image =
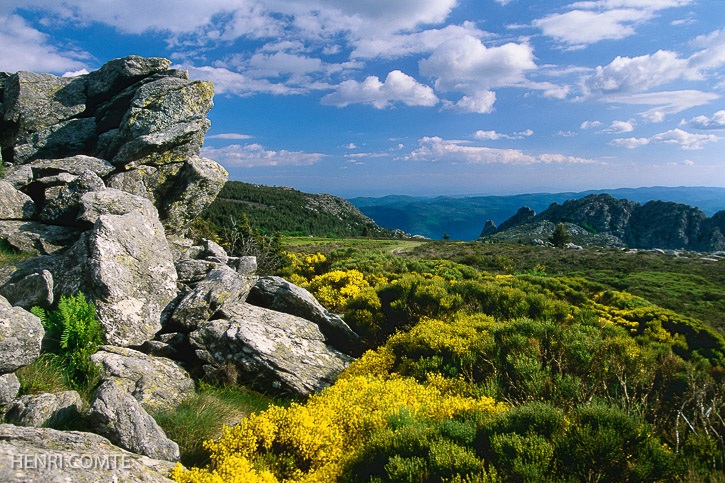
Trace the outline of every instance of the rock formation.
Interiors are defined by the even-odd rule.
[[[632,248],[659,249],[678,249],[711,252],[725,249],[725,211],[721,211],[709,218],[701,210],[685,205],[672,202],[650,201],[643,205],[623,199],[618,199],[606,194],[592,194],[580,199],[566,201],[561,205],[554,203],[547,209],[538,215],[528,208],[524,207],[514,216],[500,225],[495,232],[495,236],[508,231],[520,238],[524,231],[540,233],[546,224],[567,223],[571,226],[581,227],[596,237],[595,244],[604,240],[608,246],[628,246]],[[613,238],[608,241],[601,236]]]
[[[75,480],[163,481],[171,466],[158,460],[177,461],[180,453],[149,414],[161,410],[173,410],[195,391],[192,376],[215,375],[233,363],[241,378],[266,390],[306,395],[330,385],[349,362],[358,336],[338,317],[328,312],[305,290],[281,280],[258,282],[254,257],[229,257],[222,247],[208,239],[199,245],[184,237],[193,220],[213,201],[227,179],[227,172],[215,162],[198,156],[209,122],[206,116],[212,106],[213,86],[208,82],[189,80],[186,71],[171,69],[167,59],[132,57],[110,61],[97,71],[71,78],[25,72],[0,75],[0,151],[6,174],[0,182],[0,243],[37,256],[0,269],[0,409],[9,425],[0,425],[0,481]],[[107,344],[91,357],[99,369],[100,384],[88,409],[75,392],[18,396],[20,384],[14,372],[39,358],[44,332],[40,319],[28,311],[35,305],[51,310],[60,298],[81,291],[94,306]],[[29,476],[23,469],[9,472],[7,460],[20,452],[33,456],[88,447],[105,457],[127,457],[126,467],[101,474],[64,469],[55,476],[41,470]],[[92,434],[17,427],[53,425],[68,417],[81,419],[103,437]],[[256,284],[256,301],[266,309],[246,302]],[[134,454],[112,446],[108,440]]]

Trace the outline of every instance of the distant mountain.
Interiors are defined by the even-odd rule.
[[[689,187],[648,187],[646,188],[627,188],[608,190],[593,190],[581,192],[541,193],[501,196],[445,197],[427,198],[393,195],[380,198],[355,198],[348,200],[381,226],[421,235],[435,239],[441,239],[445,233],[458,240],[472,240],[478,238],[486,221],[490,219],[499,224],[511,217],[523,206],[527,206],[537,212],[543,211],[554,202],[562,203],[570,199],[579,199],[591,194],[609,193],[616,198],[624,198],[641,204],[653,200],[669,201],[686,204],[698,208],[711,217],[715,212],[725,209],[725,188]]]
[[[369,235],[374,236],[394,236],[393,230],[381,227],[346,200],[327,194],[310,194],[286,187],[272,187],[229,180],[224,186],[216,199],[203,213],[202,217],[209,220],[218,227],[227,226],[233,218],[239,221],[242,214],[246,214],[251,226],[270,233],[279,231],[286,235],[344,237]]]
[[[725,209],[708,218],[702,210],[685,204],[661,201],[652,201],[642,204],[624,199],[618,199],[608,194],[593,194],[579,199],[573,199],[561,204],[555,203],[538,215],[528,208],[522,208],[511,218],[495,229],[495,233],[486,238],[494,240],[514,240],[518,242],[526,242],[534,238],[546,239],[556,224],[563,223],[586,244],[643,248],[679,249],[708,252],[725,250]]]

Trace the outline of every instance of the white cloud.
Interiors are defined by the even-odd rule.
[[[687,121],[682,120],[681,125],[686,125],[697,129],[710,130],[718,130],[725,129],[725,110],[721,110],[714,113],[712,117],[701,115]]]
[[[603,40],[612,40],[627,37],[635,33],[633,25],[651,18],[651,13],[645,10],[625,9],[617,9],[600,12],[596,12],[585,10],[574,10],[560,14],[553,14],[533,21],[533,25],[541,29],[544,35],[552,37],[571,47],[576,48]]]
[[[292,165],[296,166],[305,165],[311,165],[316,163],[327,155],[316,153],[307,153],[300,151],[289,151],[285,150],[275,151],[265,149],[262,145],[254,143],[245,145],[233,144],[222,148],[202,147],[202,155],[214,160],[227,167],[255,167]]]
[[[587,78],[584,83],[586,94],[593,94],[627,93],[644,91],[652,87],[658,86],[681,77],[687,68],[687,61],[679,58],[677,53],[661,50],[651,55],[645,55],[633,58],[617,56],[608,66],[598,66],[594,74]]]
[[[684,131],[678,128],[655,135],[651,138],[653,142],[679,145],[682,149],[693,150],[702,149],[704,143],[715,142],[720,139],[718,136],[710,134],[695,134]]]
[[[398,70],[394,70],[389,73],[383,83],[377,76],[369,76],[362,82],[351,80],[343,82],[337,86],[335,92],[328,94],[322,98],[322,104],[343,107],[355,103],[371,104],[378,109],[383,109],[391,106],[396,102],[402,102],[409,106],[434,106],[440,101],[430,87],[419,83],[413,78]]]
[[[208,80],[214,82],[216,94],[232,94],[242,96],[246,96],[258,93],[264,93],[281,95],[303,94],[307,89],[296,87],[290,87],[282,83],[273,83],[265,79],[257,79],[235,72],[223,67],[203,66],[199,67],[183,64],[175,67],[186,69],[189,71],[190,78],[195,79]]]
[[[491,91],[480,91],[482,92],[477,92],[470,96],[464,96],[455,103],[448,101],[444,101],[444,108],[457,110],[463,112],[484,114],[493,112],[493,108],[496,98],[495,92]]]
[[[650,143],[650,139],[646,138],[633,138],[620,138],[611,140],[608,144],[615,146],[624,147],[630,149],[632,149],[646,145]]]
[[[351,58],[394,58],[417,53],[431,52],[446,41],[469,35],[475,38],[483,38],[489,35],[477,28],[473,22],[465,22],[461,25],[449,25],[440,29],[429,29],[411,33],[392,33],[388,35],[376,36],[367,36],[355,41],[355,46],[351,54]]]
[[[597,1],[579,1],[568,6],[573,10],[563,13],[553,14],[533,21],[533,26],[541,29],[543,34],[554,38],[573,49],[582,48],[589,44],[595,43],[603,40],[612,40],[621,39],[634,34],[636,26],[652,18],[658,10],[686,5],[693,0],[599,0]]]
[[[531,136],[534,130],[528,129],[527,130],[514,133],[513,135],[508,134],[500,133],[494,130],[487,131],[481,130],[475,131],[472,138],[479,140],[487,140],[510,139],[521,139],[525,137]]]
[[[17,15],[0,16],[0,71],[15,72],[22,70],[41,72],[62,73],[72,70],[83,70],[87,64],[82,60],[88,57],[88,53],[75,51],[62,52],[55,46],[50,44],[49,36],[29,26],[25,20]]]
[[[610,141],[610,145],[623,147],[631,149],[647,145],[651,143],[670,144],[678,145],[681,149],[688,150],[695,150],[702,149],[704,144],[711,142],[716,142],[720,139],[718,136],[710,134],[695,134],[684,131],[678,128],[657,134],[649,138],[623,138]]]
[[[418,62],[422,74],[436,79],[435,83],[436,89],[444,91],[459,91],[469,95],[496,87],[516,85],[525,81],[525,72],[536,68],[532,47],[527,44],[508,43],[500,46],[487,48],[480,40],[469,35],[449,40],[440,45],[429,57]]]
[[[209,135],[205,136],[205,139],[214,139],[235,140],[243,140],[250,139],[254,137],[250,135],[237,133],[219,133],[221,134]]]
[[[603,130],[603,132],[610,133],[621,133],[632,132],[634,129],[633,123],[630,121],[623,121],[615,120],[609,127]]]
[[[654,53],[631,58],[618,56],[609,64],[605,66],[598,66],[593,74],[584,79],[584,89],[586,94],[604,95],[611,94],[623,94],[640,92],[680,79],[704,79],[708,71],[725,65],[725,29],[694,39],[692,45],[702,49],[688,58],[681,58],[678,53],[672,51],[660,50]]]
[[[425,137],[419,140],[419,148],[413,151],[408,155],[398,159],[414,161],[439,162],[476,164],[519,164],[523,165],[536,164],[588,164],[597,162],[593,160],[559,154],[550,154],[530,155],[514,149],[502,149],[474,146],[469,145],[466,141],[454,140],[445,140],[439,137]]]
[[[650,122],[662,122],[667,115],[675,114],[690,108],[706,104],[719,98],[717,94],[704,92],[696,90],[681,90],[679,91],[667,91],[626,95],[607,96],[603,100],[610,103],[616,103],[636,105],[650,105],[655,107],[646,111],[639,113],[641,117]]]
[[[581,129],[590,129],[598,127],[602,125],[603,124],[599,121],[585,121],[581,123],[580,128]]]

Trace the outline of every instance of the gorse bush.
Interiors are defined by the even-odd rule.
[[[446,260],[413,260],[371,250],[345,249],[310,256],[293,255],[289,276],[310,288],[330,307],[344,310],[344,320],[358,332],[367,351],[347,368],[335,384],[305,403],[254,414],[206,445],[212,457],[208,468],[174,471],[177,481],[314,482],[385,482],[602,481],[722,481],[725,468],[725,338],[704,323],[656,305],[645,299],[581,277],[554,277],[537,268],[526,274],[492,274]],[[504,256],[505,272],[512,272],[516,259]]]
[[[55,310],[47,312],[39,307],[33,307],[32,313],[40,318],[46,333],[44,341],[46,351],[58,355],[66,369],[67,375],[72,385],[79,388],[90,383],[96,376],[98,370],[89,358],[103,342],[103,328],[96,318],[95,307],[92,303],[87,302],[83,293],[79,292],[76,296],[62,296]]]

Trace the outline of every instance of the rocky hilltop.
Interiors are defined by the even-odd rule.
[[[88,75],[65,78],[28,72],[0,73],[0,143],[5,176],[0,181],[0,243],[37,255],[13,265],[0,267],[0,411],[7,424],[0,425],[0,481],[162,481],[179,456],[178,448],[148,414],[158,409],[173,409],[194,391],[194,378],[232,371],[245,382],[272,391],[305,395],[331,384],[350,361],[357,337],[339,317],[328,312],[306,291],[276,277],[256,277],[254,257],[230,258],[220,246],[207,239],[200,246],[183,237],[190,224],[215,198],[228,178],[224,168],[198,154],[210,124],[206,117],[213,104],[213,84],[189,80],[186,71],[171,69],[168,59],[133,57],[114,60]],[[75,392],[18,396],[19,382],[14,372],[38,359],[45,335],[40,319],[28,311],[34,306],[50,309],[63,297],[81,292],[95,305],[98,319],[104,328],[106,345],[91,358],[100,369],[101,382],[88,406]],[[41,463],[49,454],[69,458],[73,451],[107,457],[99,472]],[[42,427],[67,414],[80,415],[96,433],[64,432]],[[108,463],[124,457],[124,465],[110,467]],[[30,458],[32,468],[18,463],[20,458]]]
[[[578,238],[577,243],[649,249],[655,248],[707,252],[725,250],[725,211],[719,211],[709,218],[697,208],[673,202],[649,201],[643,205],[623,199],[617,199],[607,194],[593,194],[580,199],[566,201],[562,204],[554,203],[546,210],[538,214],[526,207],[521,208],[517,214],[497,227],[491,222],[486,223],[482,236],[497,239],[512,237],[519,239],[548,237],[556,224],[564,222]]]

